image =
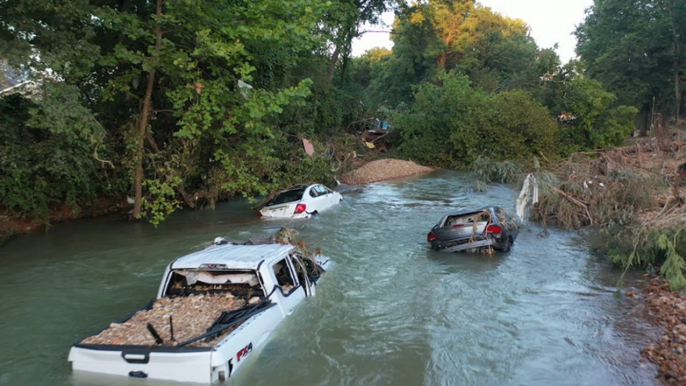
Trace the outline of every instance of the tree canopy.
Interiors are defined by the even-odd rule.
[[[597,0],[577,32],[581,62],[561,64],[554,47],[537,47],[524,21],[503,16],[472,0],[433,0],[418,2],[371,0],[73,0],[8,0],[0,2],[0,85],[10,85],[11,73],[30,76],[40,90],[1,95],[0,209],[13,215],[46,216],[54,205],[67,203],[83,209],[103,196],[120,200],[128,195],[135,200],[133,218],[146,218],[157,223],[179,207],[211,206],[228,197],[263,195],[303,179],[330,182],[339,170],[333,151],[339,141],[350,155],[358,149],[349,143],[374,118],[391,120],[394,130],[388,138],[391,155],[435,165],[464,168],[480,157],[526,163],[537,157],[552,160],[571,152],[619,144],[631,132],[633,115],[655,103],[659,111],[679,110],[683,69],[683,3],[667,0],[642,0],[637,8],[622,0]],[[391,33],[394,49],[374,49],[359,57],[351,57],[351,45],[365,23],[378,21],[380,13],[393,9],[396,16]],[[321,151],[310,157],[303,152],[301,140],[307,136]]]

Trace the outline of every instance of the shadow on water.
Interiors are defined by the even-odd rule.
[[[507,253],[499,252],[495,252],[491,255],[487,254],[471,253],[443,253],[427,249],[426,256],[427,260],[434,263],[439,267],[443,267],[443,271],[438,273],[449,275],[462,273],[467,274],[473,273],[480,274],[491,272],[496,270],[507,258]]]
[[[0,270],[2,274],[0,312],[0,385],[141,385],[137,380],[72,375],[66,356],[71,344],[151,300],[157,289],[164,267],[175,257],[201,249],[219,235],[234,240],[269,236],[282,226],[296,228],[311,248],[319,247],[336,263],[317,287],[317,296],[304,302],[274,333],[269,341],[233,380],[232,385],[346,385],[655,385],[654,369],[639,363],[639,351],[654,339],[654,329],[635,311],[640,299],[615,300],[613,294],[620,272],[603,260],[587,254],[585,244],[573,233],[552,230],[543,238],[542,229],[533,223],[523,227],[511,252],[492,255],[446,254],[430,251],[425,241],[427,232],[445,212],[496,204],[512,210],[516,193],[507,186],[494,186],[484,193],[470,192],[471,178],[468,174],[442,170],[421,178],[372,184],[362,187],[342,187],[345,201],[336,208],[309,220],[261,221],[243,199],[220,205],[213,211],[179,211],[157,229],[145,223],[132,224],[114,216],[57,225],[50,232],[20,237],[0,250]]]

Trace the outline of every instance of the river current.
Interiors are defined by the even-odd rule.
[[[55,225],[49,232],[17,237],[0,250],[0,385],[144,385],[143,380],[73,376],[67,358],[70,345],[153,299],[165,266],[174,258],[201,249],[219,235],[234,240],[269,236],[283,226],[295,228],[311,248],[320,247],[335,263],[317,287],[317,296],[306,300],[278,328],[269,341],[230,383],[235,386],[342,385],[427,385],[657,385],[655,368],[640,361],[640,351],[656,338],[655,327],[633,314],[640,301],[612,296],[621,272],[603,259],[589,254],[587,245],[577,233],[541,228],[538,224],[525,223],[510,253],[492,255],[443,254],[427,249],[426,234],[445,212],[494,204],[513,210],[516,192],[505,186],[491,186],[486,193],[471,192],[471,176],[461,172],[439,171],[423,177],[356,187],[338,186],[345,199],[341,205],[310,220],[261,221],[244,200],[220,204],[216,210],[183,211],[175,214],[157,228],[145,223],[130,223],[116,215]],[[639,285],[640,274],[627,279],[627,285]]]

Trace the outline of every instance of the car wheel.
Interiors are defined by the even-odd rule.
[[[504,248],[503,246],[502,252],[509,252],[513,243],[511,238],[508,238],[507,243],[506,241]]]

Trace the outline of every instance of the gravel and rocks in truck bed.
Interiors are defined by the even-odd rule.
[[[165,346],[173,346],[206,333],[211,326],[223,311],[230,311],[246,306],[246,300],[236,297],[231,294],[199,294],[185,297],[162,298],[155,301],[151,310],[139,310],[128,321],[121,323],[113,323],[106,329],[96,335],[91,336],[83,340],[81,344],[130,345],[143,345],[150,346],[155,345],[155,339],[146,326],[150,322],[163,341]],[[203,339],[188,345],[196,347],[212,347],[218,340],[207,342]],[[171,340],[170,316],[172,317],[174,340]],[[223,332],[222,336],[228,334],[232,329]]]
[[[663,334],[656,344],[643,350],[640,354],[658,367],[658,378],[669,385],[686,385],[686,296],[681,292],[672,292],[669,288],[669,283],[660,277],[656,275],[644,290],[648,311],[655,322],[664,328]]]
[[[436,170],[436,168],[419,165],[411,161],[400,160],[396,159],[379,159],[365,164],[357,169],[345,174],[340,177],[341,182],[348,184],[363,184],[393,179],[413,176],[428,173]]]

